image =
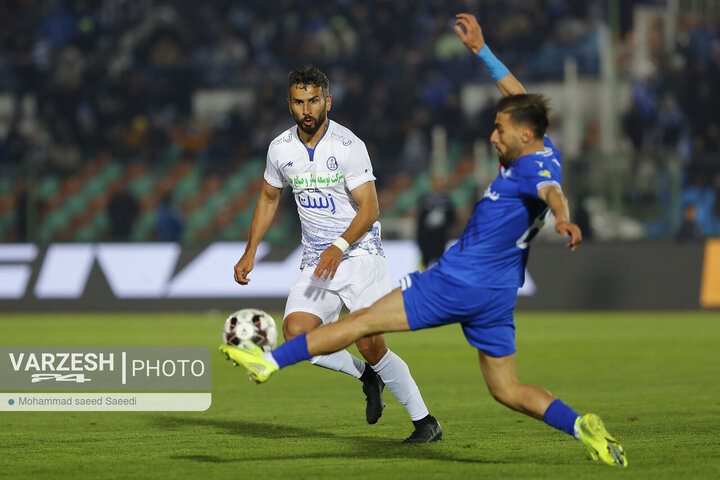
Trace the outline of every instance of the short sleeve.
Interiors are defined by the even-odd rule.
[[[372,166],[370,160],[365,144],[361,141],[356,141],[346,158],[345,164],[343,168],[346,186],[351,191],[361,185],[370,181],[374,181],[376,178],[373,174]]]
[[[561,188],[561,170],[560,165],[556,158],[552,155],[537,155],[530,158],[524,159],[519,169],[519,191],[521,195],[533,198],[538,198],[538,190],[547,185],[555,185]]]
[[[287,184],[284,177],[282,173],[275,162],[273,160],[269,149],[266,160],[266,168],[264,174],[264,179],[271,185],[277,188],[284,188]]]

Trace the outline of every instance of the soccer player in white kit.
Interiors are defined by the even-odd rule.
[[[289,292],[283,322],[283,333],[287,341],[324,324],[336,321],[344,303],[351,312],[367,307],[392,290],[380,237],[379,208],[372,167],[365,144],[348,129],[326,118],[332,103],[327,76],[315,67],[303,65],[289,74],[289,110],[297,124],[275,138],[269,146],[262,190],[254,212],[246,250],[234,268],[235,280],[242,285],[249,284],[257,247],[272,221],[284,186],[292,188],[301,222],[303,251],[300,276]],[[424,443],[440,440],[443,433],[438,422],[429,412],[405,362],[386,347],[384,334],[359,339],[356,344],[367,364],[345,350],[311,358],[313,364],[351,375],[361,380],[367,398],[366,419],[369,424],[375,424],[383,412],[382,391],[384,384],[408,411],[415,428],[406,443]]]

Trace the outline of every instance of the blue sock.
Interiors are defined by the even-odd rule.
[[[305,333],[303,333],[282,344],[276,349],[272,351],[272,355],[278,364],[280,369],[304,360],[309,360],[311,356],[308,351],[307,342]]]
[[[574,423],[579,415],[571,408],[565,404],[560,399],[556,399],[549,405],[544,414],[543,419],[545,423],[557,429],[565,432],[574,437]]]

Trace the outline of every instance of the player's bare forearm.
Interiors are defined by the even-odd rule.
[[[537,192],[539,196],[549,207],[555,217],[555,230],[562,235],[570,238],[567,247],[574,251],[582,241],[582,234],[580,228],[575,224],[570,222],[569,206],[567,199],[559,186],[555,185],[546,185]]]
[[[522,84],[516,79],[512,73],[510,73],[502,79],[495,84],[503,96],[506,97],[514,95],[525,94],[526,91]]]
[[[351,245],[367,232],[378,218],[379,214],[379,210],[368,206],[360,208],[355,217],[342,236],[347,242]]]
[[[255,252],[258,246],[268,229],[273,219],[279,203],[280,194],[282,190],[265,182],[257,202],[252,218],[248,242],[246,248],[246,252]]]
[[[569,205],[567,199],[559,186],[555,185],[547,185],[538,190],[538,197],[546,203],[554,215],[557,222],[569,222]]]
[[[271,223],[278,205],[281,189],[272,186],[265,182],[262,190],[257,202],[251,223],[249,239],[244,253],[234,268],[234,275],[235,281],[241,285],[247,285],[250,281],[248,274],[254,269],[254,260],[258,245]]]
[[[360,207],[355,217],[342,235],[343,238],[351,245],[366,233],[379,217],[379,205],[374,182],[368,182],[350,191],[353,197]]]

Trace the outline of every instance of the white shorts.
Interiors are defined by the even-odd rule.
[[[352,312],[362,308],[368,307],[380,298],[391,291],[391,284],[390,275],[384,257],[376,255],[363,255],[342,260],[333,279],[322,281],[312,276],[316,266],[309,266],[302,270],[299,278],[290,290],[285,308],[284,319],[292,312],[305,312],[318,316],[324,324],[333,322],[337,320],[343,304]]]

